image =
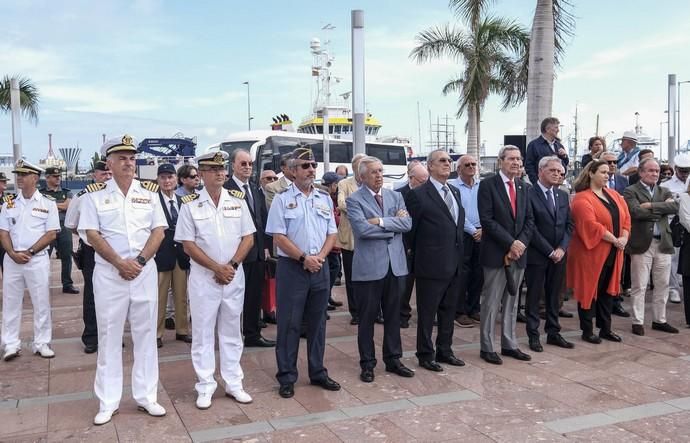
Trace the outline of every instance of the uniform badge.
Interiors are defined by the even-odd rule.
[[[105,199],[104,204],[109,204],[110,203],[110,199]]]
[[[124,135],[122,138],[121,142],[124,146],[125,145],[133,146],[133,140],[131,136],[129,135]]]
[[[212,160],[214,162],[220,164],[224,164],[224,160],[223,155],[219,152],[215,154]]]
[[[293,202],[292,202],[288,204],[287,205],[287,209],[293,209],[297,207],[297,204]]]

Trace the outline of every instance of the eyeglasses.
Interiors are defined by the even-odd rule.
[[[241,161],[240,164],[241,167],[251,167],[253,165],[253,161]]]
[[[302,169],[309,169],[310,167],[314,169],[317,169],[318,165],[318,163],[314,162],[306,162],[308,163],[303,163],[299,165]]]
[[[686,174],[690,173],[690,168],[676,168],[677,172],[679,173]]]
[[[476,167],[477,165],[477,163],[467,163],[462,166],[469,168],[470,167]]]
[[[191,175],[186,178],[193,179],[197,179],[198,177],[198,175]]]
[[[617,160],[611,160],[606,162],[610,165],[615,164],[613,165],[617,164]]]
[[[452,163],[452,159],[450,158],[440,158],[436,161],[443,163]]]
[[[271,181],[277,181],[278,179],[278,177],[272,176],[268,177],[264,177],[264,180]]]

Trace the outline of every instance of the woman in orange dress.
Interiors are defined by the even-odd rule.
[[[608,177],[608,166],[605,161],[592,160],[573,183],[576,194],[570,207],[575,228],[568,251],[567,270],[567,282],[569,287],[573,288],[575,297],[578,301],[578,311],[583,340],[597,345],[603,339],[619,342],[623,339],[611,330],[611,313],[613,297],[618,296],[623,262],[623,252],[627,243],[631,227],[630,215],[624,199],[615,192],[611,192],[607,189]],[[594,334],[592,321],[595,316],[599,332],[598,336]]]

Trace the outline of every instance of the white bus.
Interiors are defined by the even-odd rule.
[[[224,140],[208,147],[206,152],[220,150],[230,153],[239,148],[249,151],[255,165],[252,178],[253,182],[258,183],[261,171],[271,169],[280,174],[280,157],[284,154],[292,151],[299,142],[307,143],[313,150],[318,165],[316,176],[319,181],[324,174],[323,165],[323,136],[303,133],[265,130],[257,130],[232,134]],[[384,186],[391,188],[393,183],[404,179],[407,169],[406,145],[396,143],[370,142],[366,141],[366,154],[381,159],[384,169]],[[353,155],[353,145],[351,140],[329,139],[330,170],[334,171],[337,166],[346,165],[351,175],[351,162]]]

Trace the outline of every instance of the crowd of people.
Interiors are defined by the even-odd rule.
[[[690,155],[677,155],[668,175],[650,152],[636,148],[635,133],[625,133],[619,157],[606,151],[603,138],[592,137],[582,171],[569,187],[564,184],[569,158],[558,138],[559,121],[551,117],[542,121],[541,136],[528,144],[524,160],[519,148],[508,144],[500,149],[498,172],[479,181],[477,158],[464,154],[456,163],[457,178],[451,178],[453,159],[443,150],[430,151],[425,163],[409,162],[407,183],[395,190],[384,186],[384,170],[380,159],[360,154],[353,157],[351,175],[344,165],[317,180],[315,156],[306,143],[281,158],[281,177],[271,170],[261,171],[258,184],[252,181],[255,163],[247,150],[208,152],[181,166],[160,164],[156,183],[135,179],[136,143],[127,135],[106,141],[93,175],[95,181],[75,196],[59,187],[59,171],[45,170],[21,159],[15,166],[17,194],[5,196],[0,214],[0,242],[4,248],[2,342],[5,362],[17,358],[22,350],[19,336],[23,291],[28,288],[34,308],[33,353],[52,359],[48,248],[55,243],[62,261],[62,291],[74,294],[70,265],[73,257],[84,277],[82,342],[86,353],[98,352],[94,390],[100,406],[94,424],[106,424],[119,409],[123,382],[122,352],[125,321],[129,320],[133,345],[132,394],[140,410],[152,416],[165,416],[166,410],[157,402],[158,354],[165,328],[175,329],[175,339],[191,344],[191,358],[196,376],[197,408],[208,409],[216,388],[216,344],[225,394],[241,404],[253,401],[243,387],[240,361],[244,347],[275,347],[279,396],[294,397],[300,336],[306,338],[309,383],[329,391],[341,389],[324,365],[327,312],[342,304],[330,295],[342,268],[351,325],[356,325],[361,382],[372,383],[376,378],[375,323],[383,324],[382,359],[386,372],[410,378],[416,373],[402,363],[401,329],[409,328],[412,320],[411,295],[416,292],[416,357],[420,368],[441,373],[446,365],[461,367],[466,364],[453,350],[454,327],[480,327],[480,358],[500,366],[503,356],[529,362],[532,357],[517,346],[516,321],[525,321],[529,350],[542,353],[541,318],[548,345],[569,349],[577,345],[562,336],[559,318],[574,316],[562,308],[567,287],[575,297],[583,342],[622,341],[612,327],[611,315],[630,316],[619,301],[630,295],[632,334],[645,335],[645,296],[652,285],[652,330],[679,333],[666,319],[666,303],[683,291],[686,321],[690,326],[690,204],[686,183],[690,170]],[[59,237],[65,232],[80,237],[76,253]],[[275,342],[261,335],[266,322],[277,324]],[[271,306],[266,277],[275,277],[275,307]],[[47,189],[36,189],[41,173],[46,172]],[[500,318],[500,344],[495,343],[495,327]]]

